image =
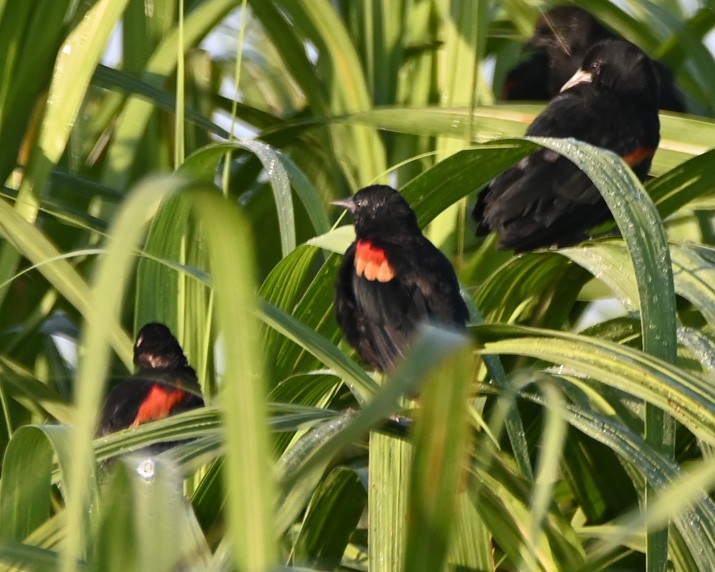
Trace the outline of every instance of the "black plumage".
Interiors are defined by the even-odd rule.
[[[137,336],[134,347],[134,364],[137,369],[135,375],[115,385],[108,395],[102,408],[96,432],[97,436],[103,436],[128,427],[135,427],[144,423],[204,405],[195,371],[189,364],[179,343],[166,326],[158,323],[150,323],[141,328]]]
[[[584,9],[574,5],[566,5],[553,8],[542,15],[537,21],[533,35],[525,45],[525,50],[529,57],[517,65],[508,73],[503,90],[503,97],[507,100],[549,100],[558,93],[563,85],[579,68],[588,50],[596,43],[608,39],[623,39],[598,21],[594,16]],[[684,97],[677,87],[672,73],[662,62],[654,60],[655,71],[658,78],[659,108],[665,110],[681,112],[685,111]]]
[[[572,137],[613,151],[623,157],[642,181],[646,177],[659,141],[659,121],[657,107],[657,81],[652,60],[634,45],[623,40],[605,40],[593,46],[586,55],[581,68],[527,129],[527,136]],[[609,219],[610,213],[599,192],[583,172],[567,159],[550,150],[542,149],[528,156],[493,180],[480,195],[473,213],[479,236],[495,230],[499,235],[498,247],[523,251],[553,245],[565,246],[583,240],[586,230]]]
[[[347,340],[357,351],[364,362],[379,370],[389,370],[406,351],[420,323],[432,323],[454,328],[464,328],[469,316],[467,308],[460,294],[456,274],[450,262],[421,232],[415,214],[399,193],[390,186],[374,185],[360,190],[351,198],[333,203],[350,210],[355,223],[356,239],[345,253],[336,283],[335,302],[337,320]]]

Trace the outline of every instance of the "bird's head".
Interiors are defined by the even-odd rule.
[[[148,323],[141,328],[137,336],[134,346],[134,364],[139,369],[177,368],[187,365],[187,360],[180,345],[167,326],[160,323]]]
[[[359,238],[368,238],[374,235],[386,236],[407,232],[420,232],[416,217],[414,212],[397,190],[385,185],[374,185],[363,188],[350,197],[333,201],[332,204],[343,207],[349,211],[353,217],[356,233]]]
[[[588,82],[598,89],[611,91],[628,98],[632,101],[657,100],[658,94],[658,82],[652,61],[642,50],[633,44],[624,40],[604,40],[594,45],[587,53],[579,70],[561,88],[562,92]]]

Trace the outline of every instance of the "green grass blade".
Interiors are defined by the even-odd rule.
[[[442,161],[405,185],[401,191],[403,195],[417,213],[419,224],[423,227],[447,207],[463,197],[487,184],[491,179],[534,149],[529,143],[522,141],[505,141],[486,144],[459,152]]]
[[[425,474],[411,476],[414,448],[403,439],[374,432],[370,436],[369,466],[370,484],[368,499],[368,540],[369,544],[368,557],[369,566],[373,569],[400,570],[411,556],[409,549],[416,531],[406,532],[410,499],[409,484],[411,478],[428,480]],[[411,347],[402,363],[387,382],[381,394],[385,394],[392,388],[404,387],[409,383],[412,387],[411,395],[415,394],[416,382],[427,380],[435,365],[444,364],[444,360],[458,350],[464,342],[464,338],[454,332],[427,327]],[[466,389],[467,378],[462,378],[462,384],[456,383],[456,394]],[[421,452],[420,471],[425,471],[426,452]],[[455,433],[466,440],[466,433],[459,433],[465,429],[458,423]],[[374,401],[363,409],[364,416],[375,406]],[[445,552],[436,554],[437,559],[445,559]],[[445,470],[454,466],[445,462]],[[459,457],[459,447],[455,453]]]
[[[57,164],[65,148],[94,69],[105,48],[109,35],[119,19],[128,0],[113,1],[101,0],[92,6],[75,29],[71,32],[57,58],[41,128],[19,191],[16,206],[19,213],[30,222],[34,222],[37,216],[39,203],[37,198],[43,194],[45,185],[53,167]],[[4,245],[0,251],[0,282],[4,282],[14,273],[19,260],[19,254],[11,247]],[[4,299],[8,289],[0,287],[0,300]]]
[[[694,517],[690,513],[693,507],[707,499],[707,493],[715,484],[715,464],[706,460],[698,462],[685,473],[676,477],[668,487],[660,490],[645,512],[636,512],[620,520],[611,534],[596,546],[589,556],[589,561],[585,568],[590,570],[593,564],[597,562],[617,546],[625,543],[630,536],[646,527],[656,529],[667,526],[669,522],[679,517],[685,512],[683,520],[687,523],[687,519]],[[712,563],[714,555],[712,535],[701,544],[690,547],[692,555],[700,561]]]
[[[112,571],[133,569],[150,570],[167,570],[179,568],[196,568],[208,561],[207,549],[202,535],[199,540],[193,533],[189,507],[185,503],[183,496],[182,479],[172,464],[164,459],[134,456],[117,461],[112,477],[103,489],[104,517],[99,529],[94,563],[97,569]],[[115,540],[123,537],[129,542],[120,543]]]
[[[44,522],[50,515],[50,471],[53,453],[52,447],[43,434],[30,427],[21,427],[14,435],[7,449],[3,462],[3,477],[0,483],[0,537],[6,540],[21,541]]]
[[[644,340],[644,350],[667,361],[675,361],[675,307],[674,290],[669,251],[662,224],[653,204],[633,173],[620,158],[614,154],[581,142],[554,139],[532,138],[537,142],[567,157],[588,175],[601,192],[613,215],[624,239],[634,266],[638,271],[636,278],[639,294],[639,303]]]
[[[100,404],[110,353],[107,344],[111,331],[118,323],[122,301],[133,270],[135,250],[144,236],[145,228],[163,200],[171,195],[184,182],[177,179],[148,180],[141,184],[124,204],[111,229],[106,256],[102,258],[89,298],[89,306],[86,325],[82,332],[81,345],[86,353],[80,361],[77,375],[76,422],[72,438],[72,457],[70,478],[66,484],[69,533],[63,554],[63,570],[72,570],[78,557],[84,554],[89,532],[85,521],[89,507],[97,500],[89,496],[88,480],[94,461],[91,449],[91,437],[94,433],[96,413]]]
[[[277,473],[283,489],[278,505],[277,526],[279,532],[284,533],[305,508],[333,457],[336,453],[331,448],[330,453],[320,455],[319,461],[310,461],[310,465],[307,470],[303,467],[326,441],[331,440],[344,430],[357,414],[348,410],[342,413],[312,429],[291,445],[280,458],[277,465]],[[301,478],[295,478],[294,474],[297,470],[301,472]]]
[[[212,191],[202,190],[192,195],[192,205],[205,230],[213,279],[218,326],[224,337],[227,350],[224,377],[226,381],[221,401],[226,425],[226,477],[228,496],[228,511],[236,567],[245,570],[260,570],[276,564],[277,556],[273,509],[274,486],[269,463],[270,456],[269,441],[266,429],[265,383],[263,354],[258,343],[260,338],[256,314],[257,306],[252,241],[246,222],[232,203]]]
[[[56,551],[36,547],[21,543],[2,539],[0,542],[0,562],[7,565],[8,569],[29,571],[36,572],[55,572],[59,564],[59,557]],[[78,561],[76,564],[77,569],[81,571],[88,571],[92,569],[85,561]]]
[[[458,499],[459,504],[452,537],[449,559],[449,564],[457,569],[474,570],[495,570],[495,565],[493,553],[493,541],[490,531],[490,525],[482,519],[475,507],[469,500],[467,493],[461,493]]]
[[[33,225],[28,222],[4,201],[0,200],[0,232],[9,244],[13,245],[17,252],[35,264],[48,281],[84,316],[89,317],[91,312],[89,288],[86,283],[73,267],[61,255],[55,246]],[[131,352],[132,342],[117,326],[113,326],[111,333],[112,344],[127,365],[131,363]]]
[[[663,491],[682,474],[680,468],[674,463],[665,459],[656,451],[639,435],[608,414],[602,414],[580,404],[565,403],[559,412],[568,423],[590,437],[606,445],[656,485],[659,491]],[[686,544],[691,557],[697,561],[701,569],[710,569],[715,561],[715,552],[713,540],[715,536],[715,504],[709,499],[704,499],[700,502],[687,507],[681,503],[673,512],[675,524]],[[523,397],[542,404],[544,400],[540,395],[529,392],[521,392]],[[621,541],[627,537],[628,529],[622,527],[619,532]],[[610,535],[610,548],[614,546],[614,535]],[[631,515],[625,520],[633,519],[638,520],[639,516]],[[641,535],[645,537],[645,531],[641,528]],[[593,564],[595,559],[589,557],[589,561]],[[603,549],[601,556],[608,551]],[[590,565],[585,569],[593,569]],[[645,540],[642,545],[644,551]]]
[[[583,562],[584,551],[573,530],[558,511],[550,511],[535,543],[524,550],[524,544],[531,542],[528,532],[532,517],[530,505],[530,490],[514,470],[510,461],[497,454],[488,457],[482,453],[472,467],[474,475],[468,486],[470,499],[484,522],[489,523],[489,531],[507,559],[506,565],[515,569],[534,570],[573,570],[577,563]]]
[[[409,523],[409,509],[408,486],[411,481],[411,468],[413,463],[414,451],[411,443],[394,436],[374,432],[370,434],[368,471],[370,481],[368,499],[368,569],[379,569],[391,572],[396,572],[403,569],[403,563],[409,559],[407,540],[407,527]]]
[[[105,49],[110,34],[121,17],[128,0],[100,0],[91,7],[67,38],[57,58],[42,126],[20,194],[22,199],[30,199],[28,195],[34,188],[36,193],[41,189],[50,173],[51,167],[58,162],[65,148],[94,70]]]
[[[648,182],[646,188],[652,199],[656,202],[659,212],[663,218],[672,214],[689,203],[696,200],[701,196],[711,192],[715,179],[711,166],[715,158],[715,148],[685,161],[666,173]]]
[[[348,445],[364,436],[366,432],[383,422],[400,408],[400,398],[409,393],[414,393],[431,366],[463,342],[463,337],[446,330],[442,330],[432,327],[425,327],[423,335],[419,336],[408,353],[412,359],[406,357],[401,367],[397,369],[387,382],[352,418],[342,431],[332,436],[311,454],[307,456],[299,469],[295,469],[287,478],[288,485],[298,480],[302,472],[306,472],[326,458],[331,458]]]
[[[603,196],[623,236],[636,273],[644,350],[668,362],[675,362],[676,353],[675,297],[669,251],[663,227],[654,205],[632,171],[613,153],[603,151],[583,143],[538,139],[533,139],[567,157],[588,174]],[[662,450],[665,455],[672,455],[674,450],[674,425],[661,410],[646,404],[646,421],[645,430],[647,440]],[[647,552],[648,570],[663,570],[667,563],[668,543],[668,531],[665,527],[662,531],[648,532]],[[652,489],[646,486],[646,504],[651,496]]]
[[[563,404],[562,396],[556,387],[542,383],[541,388],[545,396],[544,400],[547,406],[544,423],[544,429],[539,450],[539,458],[531,503],[531,512],[532,516],[528,534],[531,541],[522,549],[530,550],[535,545],[542,526],[548,515],[549,509],[553,501],[554,487],[558,479],[566,433],[567,426],[558,413]],[[537,555],[532,553],[530,559],[535,560]]]
[[[357,474],[352,470],[342,467],[336,467],[326,477],[316,489],[305,514],[295,546],[296,564],[327,569],[334,569],[340,565],[347,545],[367,503],[367,493],[363,484]]]
[[[715,443],[715,391],[709,382],[685,370],[636,349],[593,337],[551,330],[510,326],[473,326],[472,331],[478,339],[484,341],[484,353],[525,355],[566,367],[646,401],[671,415],[699,437],[709,443]]]
[[[471,111],[465,108],[447,108],[425,107],[418,108],[386,107],[345,115],[334,120],[369,125],[390,131],[430,136],[447,135],[464,140],[473,132],[475,142],[491,142],[506,137],[519,137],[523,135],[527,127],[544,108],[544,104],[514,104],[510,103],[487,107],[477,107]],[[661,114],[661,141],[652,166],[652,173],[659,175],[675,167],[684,161],[711,150],[715,130],[715,121],[710,118],[693,116]]]
[[[75,12],[78,7],[69,0],[40,0],[31,5],[25,3],[3,2],[0,11],[0,75],[13,80],[4,82],[0,92],[0,130],[2,134],[4,151],[0,163],[0,179],[5,181],[18,163],[26,163],[26,152],[22,148],[23,138],[34,138],[37,118],[34,113],[40,109],[45,97],[43,93],[50,81],[58,50],[66,33],[66,20],[78,16]]]
[[[624,243],[609,240],[590,243],[576,248],[560,249],[558,252],[582,266],[606,285],[619,300],[626,310],[632,312],[637,310],[637,290],[635,274],[628,271],[628,256]],[[673,275],[676,294],[690,301],[710,324],[715,324],[715,292],[713,288],[714,272],[713,263],[703,256],[707,251],[688,245],[671,245],[670,250],[673,268]]]
[[[181,167],[180,172],[187,172],[212,181],[219,161],[225,157],[227,152],[238,149],[250,151],[259,159],[270,181],[278,214],[282,251],[284,258],[296,248],[295,220],[289,175],[285,168],[281,153],[259,140],[248,141],[217,144],[205,147],[191,156]]]
[[[328,78],[326,87],[328,91],[331,111],[335,114],[371,109],[372,104],[359,59],[347,30],[344,24],[326,0],[281,0],[278,4],[292,17],[294,25],[308,34],[307,39],[314,43],[319,52],[329,53],[333,56],[328,60],[319,60],[320,71]],[[384,146],[374,129],[364,126],[339,126],[335,131],[336,136],[334,142],[341,146],[336,150],[354,173],[355,180],[352,186],[359,187],[372,182],[385,171]],[[347,171],[348,178],[354,174]]]
[[[446,568],[448,551],[457,513],[459,492],[464,479],[464,464],[469,455],[471,427],[467,410],[467,398],[469,393],[473,360],[470,348],[464,346],[443,359],[430,373],[420,393],[420,408],[416,415],[413,433],[414,452],[412,461],[407,525],[404,570],[425,571],[441,570]]]
[[[131,168],[140,149],[140,142],[154,109],[153,103],[131,96],[124,106],[114,128],[114,134],[108,150],[102,179],[107,185],[123,190],[128,186],[131,175]],[[235,5],[235,0],[207,0],[197,4],[195,8],[186,14],[184,22],[182,51],[200,41]],[[160,88],[162,79],[169,76],[175,71],[177,63],[176,58],[179,39],[178,29],[174,27],[169,33],[165,34],[149,59],[143,71],[143,78],[147,83]]]
[[[358,399],[365,400],[376,392],[378,386],[368,374],[354,362],[350,360],[332,344],[316,332],[312,331],[304,325],[288,314],[271,305],[263,303],[260,317],[268,325],[303,347],[336,372],[353,391]]]

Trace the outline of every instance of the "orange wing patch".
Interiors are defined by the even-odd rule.
[[[637,147],[636,149],[622,157],[629,166],[633,167],[641,163],[645,160],[654,157],[655,149],[643,147]]]
[[[158,385],[154,385],[141,405],[133,422],[129,427],[136,427],[142,424],[150,421],[164,418],[169,416],[175,405],[185,398],[185,392],[181,390],[168,390]]]
[[[357,275],[365,278],[371,281],[388,282],[394,278],[396,274],[394,269],[388,261],[383,249],[376,247],[368,241],[358,241],[355,256],[355,267]]]

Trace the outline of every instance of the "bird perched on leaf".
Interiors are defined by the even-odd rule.
[[[131,378],[122,381],[113,387],[103,405],[96,433],[97,436],[103,436],[128,427],[136,427],[147,422],[164,418],[177,413],[203,406],[204,404],[195,371],[189,364],[179,343],[166,326],[159,323],[149,323],[142,327],[137,336],[134,346],[134,361],[137,371]]]
[[[636,46],[624,40],[605,40],[594,45],[588,52],[581,67],[529,127],[526,134],[530,136],[573,138],[614,151],[623,158],[641,181],[646,177],[659,141],[659,120],[657,106],[657,81],[652,60]],[[583,240],[588,229],[609,219],[611,215],[599,191],[582,171],[567,159],[550,150],[539,149],[494,179],[480,195],[473,212],[478,236],[494,231],[499,233],[498,247],[519,252],[552,245],[567,246]]]
[[[353,197],[332,202],[349,210],[354,220],[356,239],[345,253],[336,283],[335,300],[337,320],[347,340],[368,365],[382,371],[390,369],[406,350],[420,324],[429,323],[463,329],[470,315],[460,294],[458,281],[451,263],[421,232],[414,212],[398,191],[388,186],[374,185],[359,190]]]
[[[533,35],[524,46],[531,56],[516,66],[508,73],[503,90],[504,100],[549,100],[558,93],[563,85],[580,66],[588,50],[597,42],[608,39],[624,39],[603,25],[585,9],[571,5],[563,5],[554,8],[544,13],[537,21]],[[671,72],[662,62],[654,60],[655,71],[658,77],[659,107],[664,110],[683,112],[685,108],[683,95],[676,86]]]

